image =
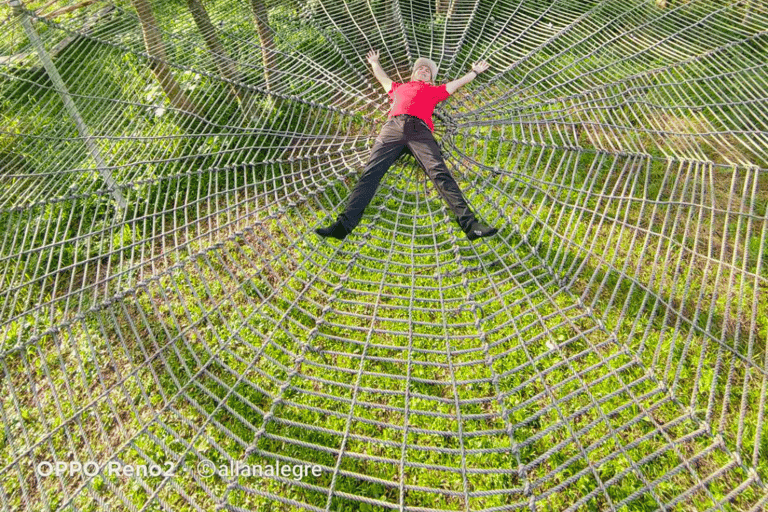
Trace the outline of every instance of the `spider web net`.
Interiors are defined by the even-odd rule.
[[[51,3],[2,10],[0,173],[0,507],[4,510],[762,510],[766,503],[767,270],[768,212],[768,13],[763,2],[535,1],[366,1],[244,2],[215,2],[153,2],[154,32],[139,15],[143,2],[90,2],[73,12]],[[380,48],[383,68],[393,79],[404,82],[417,56],[435,59],[440,83],[459,77],[477,60],[486,59],[492,68],[436,110],[436,135],[449,168],[480,217],[501,231],[493,238],[469,243],[412,157],[404,157],[388,172],[361,224],[343,243],[327,242],[312,232],[340,212],[386,117],[389,102],[364,61],[368,49]],[[193,470],[201,463],[317,464],[320,476],[204,476]],[[170,466],[172,475],[110,475],[114,463]],[[90,470],[41,475],[40,463],[95,462]],[[173,101],[165,86],[179,86]]]

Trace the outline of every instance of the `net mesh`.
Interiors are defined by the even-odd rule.
[[[22,7],[2,6],[0,165],[0,507],[4,510],[566,510],[762,510],[768,502],[766,448],[768,217],[768,9],[763,1],[359,0],[28,2]],[[387,174],[360,226],[342,243],[328,242],[312,233],[341,211],[385,119],[389,101],[364,60],[369,48],[381,49],[383,69],[395,80],[405,81],[417,56],[435,59],[440,83],[459,77],[477,60],[486,59],[492,68],[437,108],[435,132],[449,168],[480,217],[501,231],[491,238],[469,243],[414,159],[404,156]],[[202,474],[205,464],[317,465],[317,476]],[[160,465],[164,474],[114,474],[115,465]],[[71,462],[90,463],[86,471],[72,470]]]

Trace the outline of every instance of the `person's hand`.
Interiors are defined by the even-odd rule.
[[[478,75],[488,69],[490,65],[485,61],[478,61],[472,65],[472,71],[473,71]]]
[[[379,51],[377,50],[371,50],[367,55],[367,59],[370,64],[374,65],[379,63]]]

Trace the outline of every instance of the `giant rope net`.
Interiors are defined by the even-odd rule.
[[[0,10],[0,184],[0,509],[5,510],[231,510],[398,511],[763,510],[768,502],[768,428],[766,424],[768,300],[768,9],[763,1],[517,0],[319,0],[9,2]],[[450,169],[481,218],[501,231],[491,238],[469,243],[412,157],[403,157],[387,174],[361,225],[343,243],[318,238],[312,230],[333,220],[354,185],[388,109],[388,100],[364,60],[369,48],[379,49],[384,70],[403,82],[418,55],[436,60],[441,83],[465,74],[472,62],[485,58],[492,68],[436,110],[436,135]],[[263,468],[308,465],[319,471],[299,477]],[[224,470],[247,465],[265,469],[257,475]]]

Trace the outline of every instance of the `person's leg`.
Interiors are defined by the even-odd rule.
[[[389,168],[400,155],[405,148],[405,144],[402,127],[404,122],[402,118],[395,118],[386,123],[372,149],[368,164],[348,199],[344,212],[340,214],[336,223],[329,227],[315,230],[320,236],[331,236],[342,239],[358,225],[365,209],[373,198],[381,180]]]
[[[448,205],[455,216],[458,223],[465,233],[469,230],[476,218],[465,199],[457,183],[450,173],[443,159],[438,145],[427,125],[416,123],[413,131],[407,131],[408,145],[417,161],[425,170],[439,194]]]
[[[425,170],[440,195],[446,202],[454,214],[459,225],[470,240],[493,235],[497,232],[496,228],[489,227],[479,222],[467,203],[457,183],[450,173],[443,159],[438,145],[428,127],[424,124],[415,121],[413,130],[407,129],[406,134],[409,148],[418,162]]]

